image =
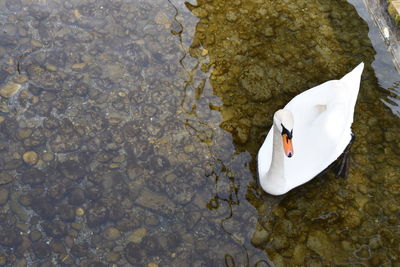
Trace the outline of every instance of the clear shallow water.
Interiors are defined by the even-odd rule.
[[[1,154],[0,197],[1,211],[0,262],[9,265],[98,265],[193,266],[250,265],[267,266],[270,258],[275,265],[390,264],[398,263],[399,165],[398,119],[382,101],[388,101],[390,87],[399,79],[375,34],[369,39],[367,25],[357,14],[353,6],[344,1],[288,1],[279,3],[259,1],[216,1],[193,4],[176,1],[10,1],[0,1],[2,30],[0,38],[1,84]],[[361,61],[367,62],[355,116],[354,131],[358,137],[352,149],[353,163],[348,180],[337,179],[329,172],[280,198],[265,195],[257,185],[255,156],[270,126],[272,113],[301,91],[325,81],[341,77]]]

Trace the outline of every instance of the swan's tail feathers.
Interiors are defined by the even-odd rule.
[[[346,95],[348,95],[349,102],[353,104],[353,108],[356,102],[358,93],[360,86],[361,77],[364,67],[364,63],[362,62],[350,72],[341,78],[341,80],[339,80],[343,82],[346,92]]]

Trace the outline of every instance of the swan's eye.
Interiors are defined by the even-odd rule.
[[[281,136],[286,135],[286,138],[290,140],[291,139],[292,139],[293,130],[290,131],[290,133],[287,129],[287,128],[284,127],[282,123],[281,125],[282,127],[282,131],[281,135],[283,135]]]

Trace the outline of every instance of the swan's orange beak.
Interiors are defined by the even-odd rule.
[[[284,150],[286,156],[290,158],[291,157],[292,157],[294,152],[293,151],[292,141],[291,138],[289,138],[287,134],[282,134],[282,138]]]

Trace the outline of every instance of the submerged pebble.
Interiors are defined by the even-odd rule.
[[[0,87],[0,95],[5,98],[11,98],[22,86],[19,84],[12,82],[10,82]]]
[[[0,188],[0,205],[4,205],[7,201],[9,196],[9,191],[5,188]]]
[[[120,232],[117,228],[112,227],[109,227],[104,231],[103,235],[106,240],[113,241],[119,239],[121,237],[121,233]]]
[[[23,158],[24,162],[31,165],[35,165],[38,161],[38,156],[36,152],[34,151],[28,151],[23,154]]]

